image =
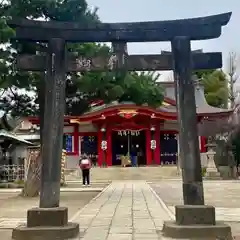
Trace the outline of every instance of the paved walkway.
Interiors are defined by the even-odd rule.
[[[87,187],[82,186],[84,187],[68,187],[62,188],[61,187],[60,192],[100,192],[105,188],[103,187],[91,187],[85,186]],[[13,189],[9,188],[7,189],[0,189],[0,194],[3,193],[21,193],[22,191],[23,190],[19,188]]]
[[[170,216],[162,207],[156,197],[147,183],[143,181],[135,182],[113,182],[101,195],[101,196],[94,200],[85,208],[74,216],[74,222],[79,222],[80,226],[81,235],[80,239],[89,240],[141,240],[146,239],[150,240],[165,239],[160,236],[159,235],[165,220],[171,220]]]
[[[181,189],[178,184],[171,184],[168,182],[159,182],[156,186],[152,185],[156,191],[154,192],[150,186],[144,181],[113,181],[105,190],[82,209],[77,212],[76,207],[68,220],[80,223],[80,236],[75,240],[141,240],[145,239],[150,240],[168,240],[161,235],[161,232],[164,221],[174,220],[174,210],[173,205],[180,204],[179,200],[181,195],[180,193]],[[240,208],[236,208],[238,204],[231,208],[226,204],[222,208],[218,200],[218,204],[216,210],[217,220],[223,220],[228,221],[235,229],[239,229],[240,213]],[[21,221],[24,222],[21,218],[9,221],[9,218],[0,218],[0,227],[9,228],[16,227]],[[81,193],[73,193],[76,198],[73,203],[79,206],[79,197],[82,198]],[[206,187],[206,194],[209,190],[209,186],[215,190],[217,182],[213,182]],[[211,200],[215,195],[217,200],[220,198],[220,192],[217,196],[218,191],[214,191],[211,195]],[[222,183],[221,186],[228,186],[228,189],[234,186]],[[231,198],[237,193],[224,193],[230,194]],[[240,235],[238,230],[236,230],[235,236]],[[210,193],[206,196],[209,200]],[[68,206],[66,201],[63,206]],[[161,200],[156,193],[157,192],[161,198]],[[10,208],[13,212],[15,208]],[[68,193],[62,193],[63,196]],[[233,202],[230,203],[232,207]],[[221,195],[224,196],[222,191]],[[230,197],[227,200],[228,203]]]

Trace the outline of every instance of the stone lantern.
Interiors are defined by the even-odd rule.
[[[214,158],[216,153],[215,148],[216,150],[216,144],[214,143],[210,143],[205,146],[209,149],[208,150],[206,153],[207,157],[207,163],[206,176],[205,174],[206,179],[221,179],[220,174],[215,164]]]

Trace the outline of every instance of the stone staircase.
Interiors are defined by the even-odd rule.
[[[91,178],[92,182],[108,182],[114,180],[137,180],[156,181],[161,179],[165,179],[180,178],[178,170],[176,166],[154,166],[152,167],[129,167],[125,168],[119,167],[97,168],[99,167],[93,168],[91,170]],[[66,178],[67,181],[73,181],[80,178],[80,174],[81,174],[78,169],[67,175]]]

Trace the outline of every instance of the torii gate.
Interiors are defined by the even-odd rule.
[[[61,230],[60,238],[68,237],[75,237],[79,225],[71,225],[70,230],[66,220],[66,211],[59,208],[57,212],[54,207],[59,207],[60,189],[60,164],[62,141],[65,98],[65,75],[67,71],[97,70],[113,70],[119,70],[123,71],[132,70],[174,70],[175,85],[179,124],[179,136],[181,148],[180,154],[182,165],[184,206],[176,207],[176,223],[165,223],[163,230],[168,237],[221,237],[225,239],[230,239],[230,227],[223,225],[216,225],[214,208],[204,206],[204,199],[201,168],[197,129],[196,108],[193,83],[191,79],[192,69],[202,64],[191,53],[191,41],[217,38],[221,35],[222,27],[230,21],[231,12],[207,17],[167,21],[142,22],[128,23],[102,23],[84,26],[80,23],[66,22],[48,22],[17,19],[9,23],[16,28],[16,38],[20,41],[48,42],[48,48],[47,57],[32,56],[18,59],[19,66],[28,69],[25,63],[32,59],[28,67],[32,70],[46,70],[47,74],[46,89],[46,100],[42,154],[43,163],[41,183],[40,208],[36,210],[31,210],[31,214],[28,214],[28,224],[33,227],[33,222],[38,226],[46,226],[46,221],[49,217],[48,226],[59,226],[51,229],[56,234]],[[80,59],[70,62],[66,54],[64,45],[68,42],[112,42],[115,47],[115,55],[109,59],[101,60],[99,66],[97,59]],[[140,61],[147,57],[128,57],[125,46],[127,42],[147,42],[150,41],[171,41],[172,55],[165,55],[149,58],[155,61]],[[203,64],[217,68],[221,67],[221,59],[218,64],[214,61],[209,62],[214,56],[202,54],[197,56],[202,56]],[[29,234],[28,229],[15,229],[15,234],[21,239]],[[44,229],[43,234],[47,234],[51,230]],[[62,227],[68,227],[68,231],[64,231]],[[219,55],[215,53],[215,57],[219,60]],[[218,233],[221,228],[221,236]]]

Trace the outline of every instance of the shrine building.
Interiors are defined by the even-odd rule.
[[[74,168],[78,164],[79,156],[84,153],[92,157],[95,156],[99,166],[116,166],[121,164],[120,156],[129,154],[137,156],[138,165],[153,165],[176,164],[179,150],[178,137],[178,126],[174,85],[172,81],[160,83],[164,90],[164,101],[157,109],[147,106],[137,106],[133,103],[129,102],[113,102],[110,104],[104,104],[100,101],[87,112],[80,116],[65,116],[64,137],[64,147],[67,152],[67,168]],[[197,115],[199,134],[199,147],[201,152],[205,152],[206,136],[205,125],[211,128],[215,129],[215,123],[220,120],[227,121],[233,110],[212,107],[208,105],[205,99],[203,86],[195,83],[195,94],[197,109]],[[39,124],[39,120],[35,117],[29,117],[28,120],[33,124]]]

